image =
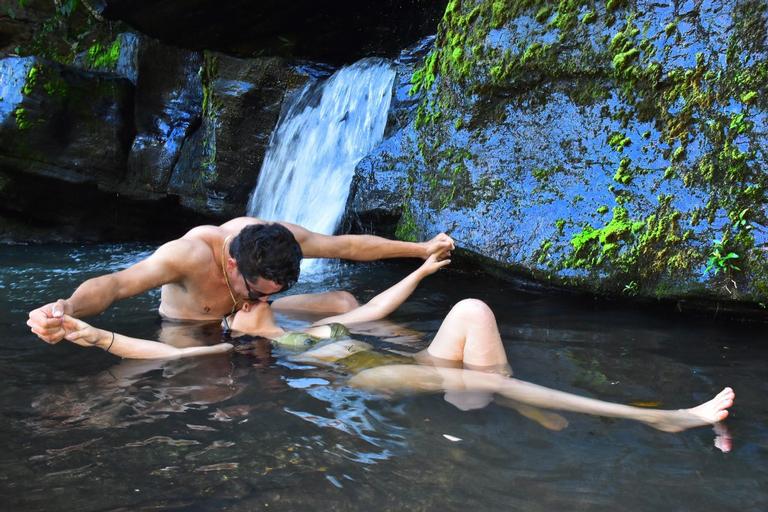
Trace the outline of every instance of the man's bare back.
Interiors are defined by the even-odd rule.
[[[88,280],[79,286],[69,299],[60,299],[30,312],[27,324],[38,337],[49,343],[57,343],[65,335],[61,325],[61,315],[66,314],[77,317],[84,317],[102,312],[114,302],[162,286],[160,313],[167,318],[191,320],[217,320],[229,313],[255,292],[263,301],[283,288],[279,284],[262,278],[248,283],[238,271],[236,262],[228,253],[228,245],[246,226],[267,223],[257,218],[240,217],[218,226],[201,226],[194,228],[178,239],[162,245],[149,257],[122,271]],[[294,224],[279,222],[292,233],[306,258],[335,258],[362,261],[399,257],[416,257],[425,258],[434,253],[449,253],[454,247],[453,241],[446,234],[441,234],[426,242],[418,243],[395,241],[368,235],[352,235],[330,236],[314,233]]]

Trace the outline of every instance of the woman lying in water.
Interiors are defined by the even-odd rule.
[[[412,364],[390,364],[366,369],[351,378],[350,385],[374,391],[399,392],[446,392],[446,399],[463,409],[486,405],[495,394],[503,397],[517,410],[551,428],[563,428],[567,422],[557,415],[543,416],[536,408],[554,409],[640,421],[660,430],[674,432],[718,422],[726,418],[735,396],[733,390],[727,387],[711,400],[693,408],[678,410],[664,410],[634,407],[574,395],[511,378],[511,373],[494,315],[486,304],[476,299],[465,299],[456,304],[446,316],[433,340],[426,349],[411,358],[399,356],[398,362],[408,362]],[[349,312],[319,320],[301,332],[286,332],[276,324],[270,308],[265,302],[246,303],[242,309],[224,320],[234,331],[268,337],[277,345],[310,348],[294,359],[323,363],[338,362],[373,349],[370,345],[349,338],[345,325],[384,319],[410,296],[422,279],[448,264],[449,260],[438,261],[433,255],[418,269],[390,288]],[[65,315],[63,324],[68,333],[65,339],[82,346],[90,347],[97,346],[120,357],[142,359],[166,359],[227,352],[233,348],[233,344],[225,343],[207,347],[176,348],[159,342],[134,338],[93,327],[77,319]]]

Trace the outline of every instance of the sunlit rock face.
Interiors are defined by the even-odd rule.
[[[344,0],[321,2],[307,0],[254,2],[250,1],[178,0],[158,2],[147,0],[102,0],[93,4],[108,18],[123,21],[144,33],[170,44],[186,48],[215,50],[241,56],[270,55],[307,59],[336,64],[351,63],[365,56],[378,55],[393,55],[417,39],[433,32],[447,0],[382,0],[375,2]]]
[[[766,86],[768,75],[766,44],[766,5],[763,1],[658,3],[642,1],[572,2],[498,1],[449,2],[433,50],[413,74],[411,91],[420,101],[409,125],[391,130],[391,136],[359,166],[349,210],[357,215],[399,219],[395,232],[402,238],[423,237],[445,229],[466,251],[543,282],[603,293],[645,297],[708,298],[767,303],[768,283],[766,208]]]

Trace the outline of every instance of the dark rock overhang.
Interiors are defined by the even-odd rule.
[[[231,0],[224,2],[217,0],[98,0],[94,5],[106,18],[123,21],[140,31],[170,44],[192,49],[212,49],[240,56],[279,55],[339,64],[351,62],[369,55],[394,56],[402,49],[424,36],[434,32],[448,0],[381,0],[374,2],[363,2],[352,0],[313,0],[273,1]]]

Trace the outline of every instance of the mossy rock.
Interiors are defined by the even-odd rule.
[[[125,176],[125,163],[133,134],[133,86],[128,80],[112,75],[88,72],[35,57],[11,57],[0,60],[0,74],[3,78],[0,88],[0,154],[5,160],[5,169],[48,176],[72,182],[95,182],[107,188],[112,187]]]
[[[689,297],[768,303],[765,258],[768,236],[766,213],[766,87],[768,83],[767,4],[756,0],[729,2],[717,0],[687,14],[670,5],[641,1],[604,4],[575,0],[554,4],[542,1],[480,0],[449,2],[433,49],[413,75],[413,90],[421,100],[411,130],[402,130],[404,150],[396,159],[409,230],[425,235],[447,229],[464,248],[547,282],[600,293],[661,298]]]

